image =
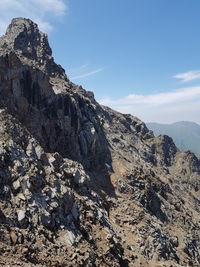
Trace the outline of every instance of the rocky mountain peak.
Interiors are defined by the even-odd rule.
[[[51,267],[72,266],[154,267],[159,266],[171,267],[188,266],[200,266],[200,161],[191,152],[183,153],[177,149],[172,139],[167,136],[155,137],[142,121],[132,115],[119,113],[107,107],[102,106],[95,101],[93,93],[85,91],[81,86],[76,86],[67,79],[63,69],[54,62],[46,35],[40,32],[36,24],[28,19],[17,18],[13,20],[6,33],[0,40],[0,216],[0,266],[38,267],[47,266]]]
[[[9,48],[16,51],[26,57],[31,59],[32,58],[36,60],[41,59],[41,60],[48,57],[52,55],[52,51],[49,45],[47,35],[39,31],[38,25],[29,19],[21,18],[15,18],[8,27],[5,35],[3,41],[4,39],[4,44],[3,48]]]
[[[0,38],[0,55],[10,54],[10,52],[14,52],[20,60],[29,65],[34,66],[41,69],[46,72],[51,76],[61,76],[66,78],[65,71],[59,65],[55,64],[54,60],[52,56],[52,51],[49,44],[47,35],[43,33],[39,30],[38,25],[29,19],[23,18],[14,18],[11,23],[8,27],[6,31],[5,35]]]

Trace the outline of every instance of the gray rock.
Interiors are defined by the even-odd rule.
[[[179,152],[172,139],[166,136],[155,137],[142,121],[128,114],[122,114],[111,109],[100,105],[94,100],[94,95],[69,81],[62,67],[54,62],[46,35],[40,32],[36,24],[28,19],[19,18],[13,20],[6,33],[0,40],[0,202],[0,261],[2,266],[33,266],[150,266],[200,266],[200,243],[199,239],[200,223],[199,193],[200,175],[200,161],[191,152],[183,153]]]
[[[20,222],[21,221],[25,218],[26,212],[25,210],[17,210],[18,221]]]

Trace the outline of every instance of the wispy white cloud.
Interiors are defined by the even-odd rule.
[[[85,64],[83,64],[77,67],[70,68],[69,72],[70,70],[70,74],[71,73],[75,74],[73,73],[79,73],[83,71],[86,71],[89,66],[89,64],[87,63]],[[75,76],[77,75],[73,75],[71,76]]]
[[[50,13],[56,16],[61,16],[65,15],[66,9],[66,5],[64,0],[28,0],[37,6],[41,9],[43,13]]]
[[[195,80],[200,79],[200,70],[191,70],[193,71],[189,71],[187,72],[174,75],[173,78],[179,79],[182,82],[187,82]]]
[[[88,71],[90,72],[85,73],[72,77],[71,76],[71,80],[77,80],[91,76],[96,74],[104,70],[102,69],[104,68],[100,68],[92,71]]]
[[[66,14],[67,8],[66,4],[64,0],[0,0],[0,34],[6,33],[5,32],[6,28],[12,19],[13,18],[18,17],[22,17],[29,18],[35,21],[39,26],[41,30],[46,32],[50,31],[53,27],[51,23],[49,18],[58,18],[63,16]]]
[[[193,120],[200,123],[200,117],[199,119],[200,109],[200,85],[195,87],[183,88],[181,89],[163,93],[144,95],[139,95],[133,94],[117,99],[108,98],[100,99],[99,102],[104,105],[109,106],[123,113],[129,113],[139,117],[140,118],[145,121],[153,121],[169,123],[179,120]]]
[[[100,100],[102,104],[107,105],[133,105],[138,104],[159,105],[175,103],[179,102],[186,101],[200,97],[200,86],[195,86],[197,87],[193,87],[185,88],[181,89],[170,92],[160,93],[156,94],[142,95],[131,94],[120,99],[114,100],[110,98],[107,98]]]

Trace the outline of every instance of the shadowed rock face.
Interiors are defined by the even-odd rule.
[[[12,52],[10,51],[15,51],[15,54],[20,58],[21,62],[32,67],[36,67],[41,69],[45,72],[51,77],[55,76],[60,77],[67,80],[64,69],[60,66],[54,63],[52,55],[52,51],[50,47],[48,42],[47,35],[39,31],[37,24],[36,24],[30,20],[21,18],[12,19],[12,23],[8,26],[5,36],[1,37],[0,44],[0,54],[4,54]]]
[[[36,24],[30,20],[22,19],[13,19],[12,23],[8,26],[6,33],[6,42],[10,48],[16,50],[17,52],[22,54],[23,56],[36,59],[40,59],[44,58],[44,59],[52,55],[52,51],[49,45],[48,40],[46,35],[40,32]]]
[[[200,241],[199,237],[200,223],[200,163],[193,153],[180,153],[169,136],[154,137],[153,133],[137,118],[128,114],[122,114],[100,105],[95,100],[92,92],[88,92],[69,81],[62,67],[55,63],[46,35],[40,32],[36,24],[29,19],[17,18],[9,25],[5,35],[0,38],[0,209],[0,263],[14,266],[75,266],[200,266]]]
[[[1,106],[9,109],[12,114],[20,119],[27,127],[44,148],[48,152],[58,152],[65,157],[69,157],[82,163],[89,168],[96,168],[105,165],[106,161],[110,165],[111,159],[107,142],[102,129],[94,106],[89,99],[87,99],[75,91],[75,87],[66,77],[62,68],[55,64],[51,55],[52,53],[48,43],[47,36],[39,31],[37,25],[30,20],[22,19],[14,19],[6,32],[0,43],[2,53],[0,62],[1,72]],[[54,68],[55,72],[53,75],[50,68]]]

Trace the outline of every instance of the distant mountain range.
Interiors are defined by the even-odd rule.
[[[171,124],[150,123],[146,123],[147,127],[151,130],[153,130],[154,134],[157,136],[161,134],[165,134],[173,138],[174,141],[176,145],[181,151],[185,151],[189,150],[193,152],[199,157],[200,157],[200,125],[196,123],[187,121],[182,121]]]

